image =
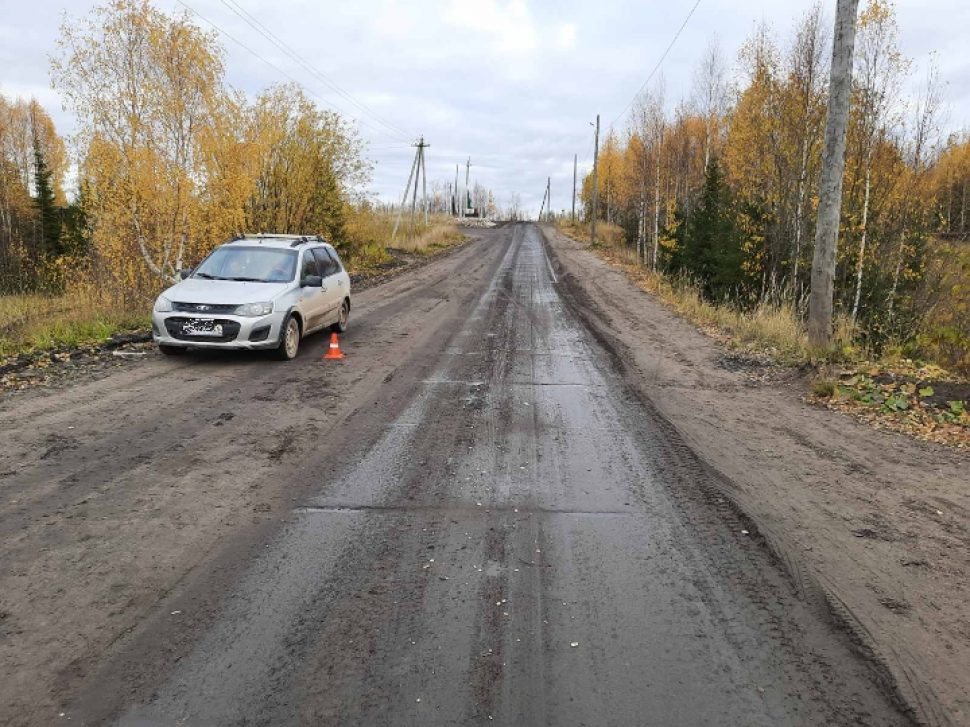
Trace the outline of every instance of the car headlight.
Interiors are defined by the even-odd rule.
[[[154,307],[154,312],[170,312],[173,310],[171,301],[165,297],[160,295],[156,300]]]
[[[234,312],[236,316],[253,317],[267,315],[273,312],[273,302],[258,302],[256,303],[249,303],[238,306]]]

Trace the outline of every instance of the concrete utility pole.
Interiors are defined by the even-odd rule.
[[[572,198],[572,202],[571,221],[575,224],[575,213],[576,195],[577,173],[578,154],[574,154],[574,170],[573,179]]]
[[[851,87],[852,63],[856,29],[856,22],[859,0],[837,0],[837,6],[829,89],[828,112],[826,124],[811,283],[808,324],[809,341],[816,346],[825,346],[831,341],[832,329],[835,267],[842,198],[842,184]]]
[[[454,191],[453,201],[454,205],[454,213],[457,217],[461,218],[461,213],[459,203],[459,166],[460,165],[456,164],[456,169]]]
[[[469,194],[470,167],[471,165],[469,156],[466,162],[466,174],[465,195],[462,201],[463,210],[467,205]]]
[[[591,243],[596,244],[596,224],[598,201],[598,180],[597,176],[598,164],[598,142],[600,123],[600,115],[597,113],[595,126],[594,155],[593,175],[592,184],[592,207],[591,230]]]

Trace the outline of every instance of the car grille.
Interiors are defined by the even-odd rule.
[[[171,336],[179,340],[205,342],[229,342],[235,340],[240,330],[240,324],[236,321],[221,319],[203,319],[208,323],[222,326],[222,336],[190,335],[185,334],[182,329],[183,325],[197,319],[182,317],[170,317],[165,320],[166,329]]]
[[[201,303],[173,302],[172,305],[174,311],[190,313],[219,314],[233,314],[237,308],[237,304],[209,304]]]

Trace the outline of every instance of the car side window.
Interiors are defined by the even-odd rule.
[[[334,260],[338,267],[338,271],[344,271],[345,269],[340,259],[335,250],[328,250],[330,257]]]
[[[317,260],[321,271],[321,276],[325,278],[338,273],[340,269],[339,265],[334,261],[326,248],[320,247],[312,250],[314,256]]]
[[[323,277],[319,269],[317,260],[310,250],[304,253],[302,266],[301,269],[301,280],[312,275],[320,275]]]

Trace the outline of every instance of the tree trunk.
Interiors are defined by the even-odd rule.
[[[964,181],[962,185],[961,219],[960,228],[961,226],[961,234],[966,236],[967,232],[965,216],[967,206],[966,195],[966,181]]]
[[[638,216],[637,243],[637,260],[638,264],[642,264],[645,257],[645,232],[646,228],[645,215],[645,183],[641,176]]]
[[[853,322],[856,320],[860,303],[865,251],[867,240],[867,228],[871,186],[871,176],[870,159],[867,157],[865,175],[865,184],[862,217],[862,226],[859,251],[856,272],[856,280],[854,300],[852,312],[852,318]]]
[[[859,0],[838,0],[834,38],[820,190],[820,197],[814,250],[808,324],[808,334],[812,345],[823,346],[830,344],[832,334],[834,287],[837,243],[840,219],[846,136],[850,99],[852,63],[856,26],[856,18]]]
[[[659,241],[660,192],[660,177],[661,165],[660,148],[658,144],[657,155],[656,174],[655,179],[654,212],[653,239],[652,262],[652,270],[656,272],[657,264]]]
[[[900,234],[899,243],[893,275],[893,280],[887,303],[888,315],[888,319],[890,322],[894,319],[896,294],[898,287],[898,283],[905,251],[906,230],[904,229]]]
[[[798,279],[801,251],[801,246],[803,227],[804,203],[808,162],[808,132],[806,128],[803,133],[802,147],[795,216],[795,239],[791,286],[793,298],[797,300],[800,294]]]

